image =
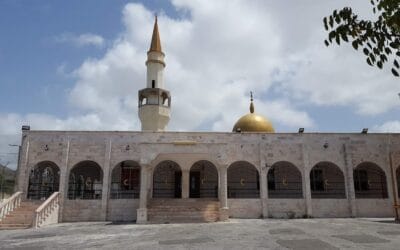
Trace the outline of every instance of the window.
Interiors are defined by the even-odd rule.
[[[275,184],[275,171],[274,169],[270,169],[267,176],[268,184],[268,190],[274,190],[276,189]]]
[[[314,191],[323,191],[325,190],[324,186],[323,173],[322,169],[313,169],[311,172],[310,180],[311,182],[311,190]]]
[[[369,190],[368,177],[367,171],[365,170],[355,170],[354,173],[354,180],[355,190],[358,191],[365,191]]]
[[[152,88],[155,88],[155,80],[152,80]]]

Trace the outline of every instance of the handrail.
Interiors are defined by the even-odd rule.
[[[47,218],[53,211],[53,210],[59,206],[59,192],[54,192],[45,202],[38,207],[35,211],[33,222],[33,227],[36,228],[40,227]],[[56,212],[58,213],[58,209]]]
[[[22,194],[24,192],[15,192],[11,197],[6,200],[1,204],[0,205],[0,221],[11,212],[15,209],[19,207],[21,202]]]

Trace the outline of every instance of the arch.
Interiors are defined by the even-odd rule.
[[[268,185],[268,198],[303,198],[302,185],[302,177],[301,173],[295,165],[289,162],[285,161],[281,161],[272,165],[267,175]]]
[[[93,161],[87,160],[78,163],[72,168],[69,175],[68,196],[69,199],[101,199],[102,195],[103,172],[99,164]]]
[[[311,197],[319,199],[322,198],[330,198],[339,199],[346,198],[345,187],[344,175],[342,171],[338,166],[333,163],[329,162],[319,162],[311,169],[310,174]]]
[[[388,198],[387,184],[386,175],[384,171],[376,164],[371,162],[363,162],[356,167],[353,171],[354,186],[355,190],[355,195],[356,199],[361,198]]]
[[[153,198],[181,198],[182,174],[180,166],[174,161],[167,160],[159,163],[155,168],[153,174]]]
[[[257,168],[253,165],[248,162],[244,161],[233,162],[227,169],[228,193],[228,198],[260,198],[260,194],[259,175]]]
[[[36,164],[30,173],[29,178],[27,197],[29,199],[34,199],[39,200],[46,199],[54,192],[59,191],[60,175],[60,170],[58,166],[54,162],[50,161],[44,161]]]
[[[136,162],[131,160],[127,160],[119,163],[113,168],[111,177],[110,194],[110,199],[138,199],[140,194],[140,174],[141,166]]]
[[[218,172],[216,166],[212,163],[206,160],[200,160],[193,164],[190,170],[189,198],[218,198]]]

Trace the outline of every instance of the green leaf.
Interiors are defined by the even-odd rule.
[[[324,42],[327,47],[329,46],[329,43],[326,39]]]
[[[396,68],[399,68],[399,64],[396,59],[395,59],[393,63]]]
[[[336,35],[335,39],[337,44],[340,45],[340,36],[338,35]]]
[[[365,49],[364,47],[363,52],[367,57],[369,53],[369,51],[366,47]]]
[[[336,32],[334,30],[330,32],[328,36],[329,40],[329,41],[333,41],[331,40],[336,36]]]
[[[373,66],[371,62],[369,56],[366,60],[369,65],[372,66]]]
[[[329,18],[329,24],[332,29],[333,27],[333,18],[331,15]]]
[[[377,65],[381,70],[383,66],[383,63],[380,61],[377,61]]]
[[[355,39],[352,43],[353,48],[356,50],[358,50],[358,41],[356,40]]]
[[[391,70],[393,75],[397,77],[399,77],[399,74],[393,67],[392,70]]]
[[[323,21],[325,29],[326,30],[328,30],[329,29],[327,21],[327,17],[324,17]]]
[[[372,53],[370,53],[369,56],[370,57],[372,62],[375,63],[376,60],[374,54]]]
[[[342,40],[345,40],[343,41],[348,42],[348,39],[346,34],[342,33],[341,36]]]

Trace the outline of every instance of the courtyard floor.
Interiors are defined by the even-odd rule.
[[[126,224],[115,224],[107,222],[63,223],[38,229],[0,231],[0,249],[111,249],[115,250],[124,249],[235,249],[396,249],[400,249],[400,224],[394,224],[390,219],[359,219],[295,219],[291,220],[269,219],[232,219],[228,222],[196,224],[150,224],[146,225]]]

